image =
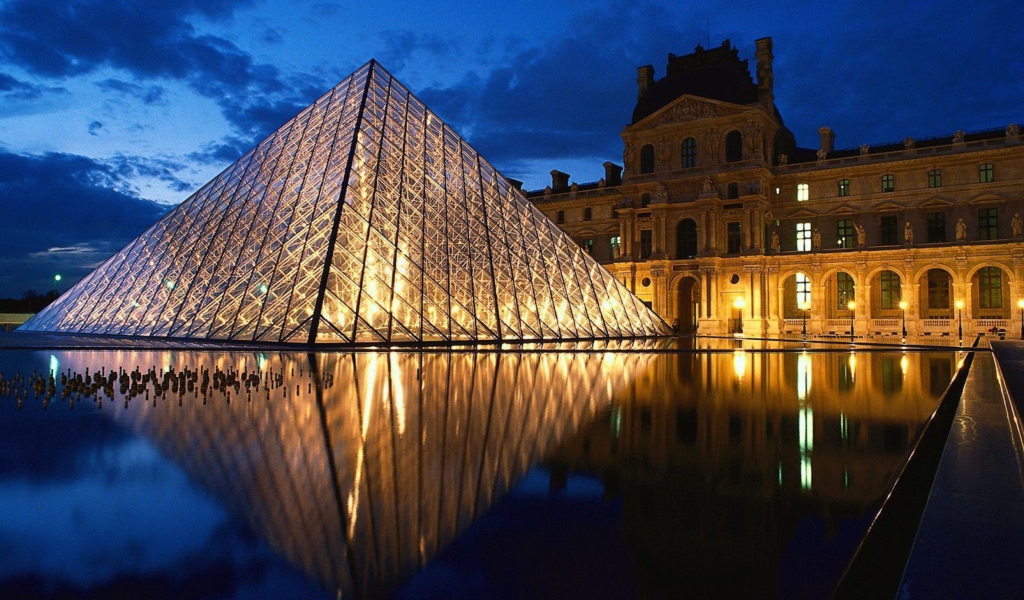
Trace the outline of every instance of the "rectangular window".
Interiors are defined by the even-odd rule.
[[[880,220],[880,241],[881,245],[896,245],[899,243],[898,238],[898,231],[897,216],[893,215],[882,216]]]
[[[585,207],[583,213],[583,220],[586,221],[591,221],[592,219],[592,209],[589,207]]]
[[[810,302],[810,279],[803,273],[798,272],[795,277],[796,283],[796,297],[798,310],[802,306],[808,306]]]
[[[983,309],[997,309],[1002,308],[1002,295],[1001,270],[997,267],[984,267],[979,272],[979,306]]]
[[[979,183],[989,183],[994,181],[994,169],[993,164],[987,163],[979,166]]]
[[[881,292],[881,309],[895,309],[899,307],[899,303],[901,299],[901,292],[900,279],[898,274],[892,271],[887,270],[881,272],[880,276]]]
[[[854,281],[851,275],[840,271],[837,275],[837,306],[839,310],[847,311],[849,302],[855,300],[854,291]]]
[[[928,299],[928,309],[950,309],[949,294],[949,275],[944,271],[933,269],[927,273]]]
[[[739,198],[739,187],[738,183],[729,183],[727,189],[727,199],[734,199]]]
[[[801,183],[797,185],[797,201],[807,201],[809,198],[809,185],[805,183]]]
[[[850,190],[850,183],[848,179],[843,179],[838,181],[838,197],[845,197],[849,196]]]
[[[933,169],[928,171],[928,187],[933,188],[942,187],[942,174],[941,169]]]
[[[998,239],[998,217],[996,208],[984,208],[979,210],[979,215],[978,219],[979,227],[979,239],[984,240],[994,240]]]
[[[843,219],[837,221],[837,230],[838,248],[852,248],[854,245],[854,232],[852,219]]]
[[[650,257],[652,253],[653,231],[648,229],[640,231],[640,259],[646,259]]]
[[[881,192],[893,192],[895,189],[894,180],[894,176],[891,174],[887,174],[882,176],[881,181]]]
[[[938,212],[927,214],[927,237],[926,241],[929,243],[941,243],[946,241],[946,213]]]
[[[727,225],[727,254],[738,254],[741,250],[741,224],[738,222],[729,222]]]
[[[593,255],[593,248],[594,240],[590,238],[586,239],[582,240],[582,244],[581,244],[583,248],[588,254]]]
[[[564,211],[558,211],[556,215],[556,222],[559,224],[563,224],[565,221],[565,215]]]
[[[796,223],[797,241],[797,251],[802,252],[809,252],[812,248],[812,239],[811,224],[808,222],[804,223]]]
[[[651,197],[650,193],[645,193],[641,195],[641,208],[645,208],[650,205]]]
[[[610,243],[612,255],[613,258],[618,257],[621,245],[621,236],[612,236],[610,239]]]

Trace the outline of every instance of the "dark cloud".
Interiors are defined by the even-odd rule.
[[[94,72],[102,68],[123,69],[138,79],[165,78],[183,81],[198,93],[215,100],[248,147],[269,134],[321,94],[330,85],[319,80],[310,86],[311,76],[284,76],[275,66],[255,63],[252,56],[225,38],[198,32],[189,21],[196,16],[215,20],[230,17],[237,7],[251,5],[251,0],[141,0],[133,2],[111,2],[107,0],[71,0],[59,3],[15,0],[0,5],[0,55],[37,77],[63,78]],[[163,96],[163,88],[107,79],[99,85],[105,89],[130,94],[147,103],[158,102]]]
[[[0,239],[4,239],[4,251],[0,257],[0,296],[18,297],[27,289],[46,290],[52,288],[54,272],[63,275],[62,290],[84,276],[102,261],[140,234],[167,211],[166,207],[138,197],[124,177],[137,169],[156,168],[145,164],[132,166],[126,159],[112,165],[80,156],[66,154],[20,155],[0,150],[0,215]]]
[[[164,87],[157,85],[140,85],[135,83],[113,79],[107,79],[96,83],[103,90],[133,97],[140,100],[147,105],[160,104],[165,103],[165,97],[166,91]]]
[[[98,132],[103,129],[103,123],[99,121],[94,120],[88,124],[87,129],[89,134],[94,136],[98,135]]]
[[[377,58],[387,69],[402,70],[417,53],[428,55],[428,61],[441,62],[445,58],[452,55],[457,51],[459,46],[456,41],[433,33],[419,32],[403,30],[391,30],[381,32],[379,36],[383,42],[383,47],[379,52]]]
[[[37,85],[20,80],[10,75],[4,73],[0,73],[0,95],[12,100],[34,100],[39,98],[46,92],[60,92],[65,91],[61,88],[51,88]]]

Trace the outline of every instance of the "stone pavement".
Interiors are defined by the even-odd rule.
[[[1004,397],[999,370],[1008,376],[1007,388],[1016,398],[1018,407],[1024,398],[1024,344],[1017,342],[993,342],[995,355],[983,351],[976,354],[938,469],[897,596],[902,600],[942,598],[1024,598],[1024,474],[1024,448],[1022,444],[1020,422],[1013,402]]]

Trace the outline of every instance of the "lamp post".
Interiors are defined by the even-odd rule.
[[[854,340],[855,331],[854,333],[855,314],[854,309],[855,311],[856,303],[852,300],[848,302],[847,307],[851,313],[851,321],[850,330],[851,344]]]
[[[807,338],[807,319],[809,307],[809,302],[805,301],[800,302],[798,307],[802,312],[802,336],[804,342]]]
[[[957,300],[955,304],[958,312],[958,338],[962,341],[962,309],[965,303],[961,300]]]
[[[1021,316],[1021,339],[1024,340],[1024,298],[1018,300],[1018,306],[1020,310]]]
[[[906,320],[905,313],[908,305],[906,301],[899,301],[899,307],[902,312],[902,336],[904,343],[907,337]]]
[[[742,324],[743,320],[743,310],[746,305],[745,298],[741,296],[735,299],[733,303],[733,307],[739,312],[739,316],[737,318],[736,331],[735,333],[743,334],[743,328]]]

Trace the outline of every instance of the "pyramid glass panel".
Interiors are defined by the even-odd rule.
[[[370,61],[288,122],[24,325],[21,330],[192,340],[350,344],[563,340],[668,334],[666,325],[547,218],[481,156],[376,62]]]

